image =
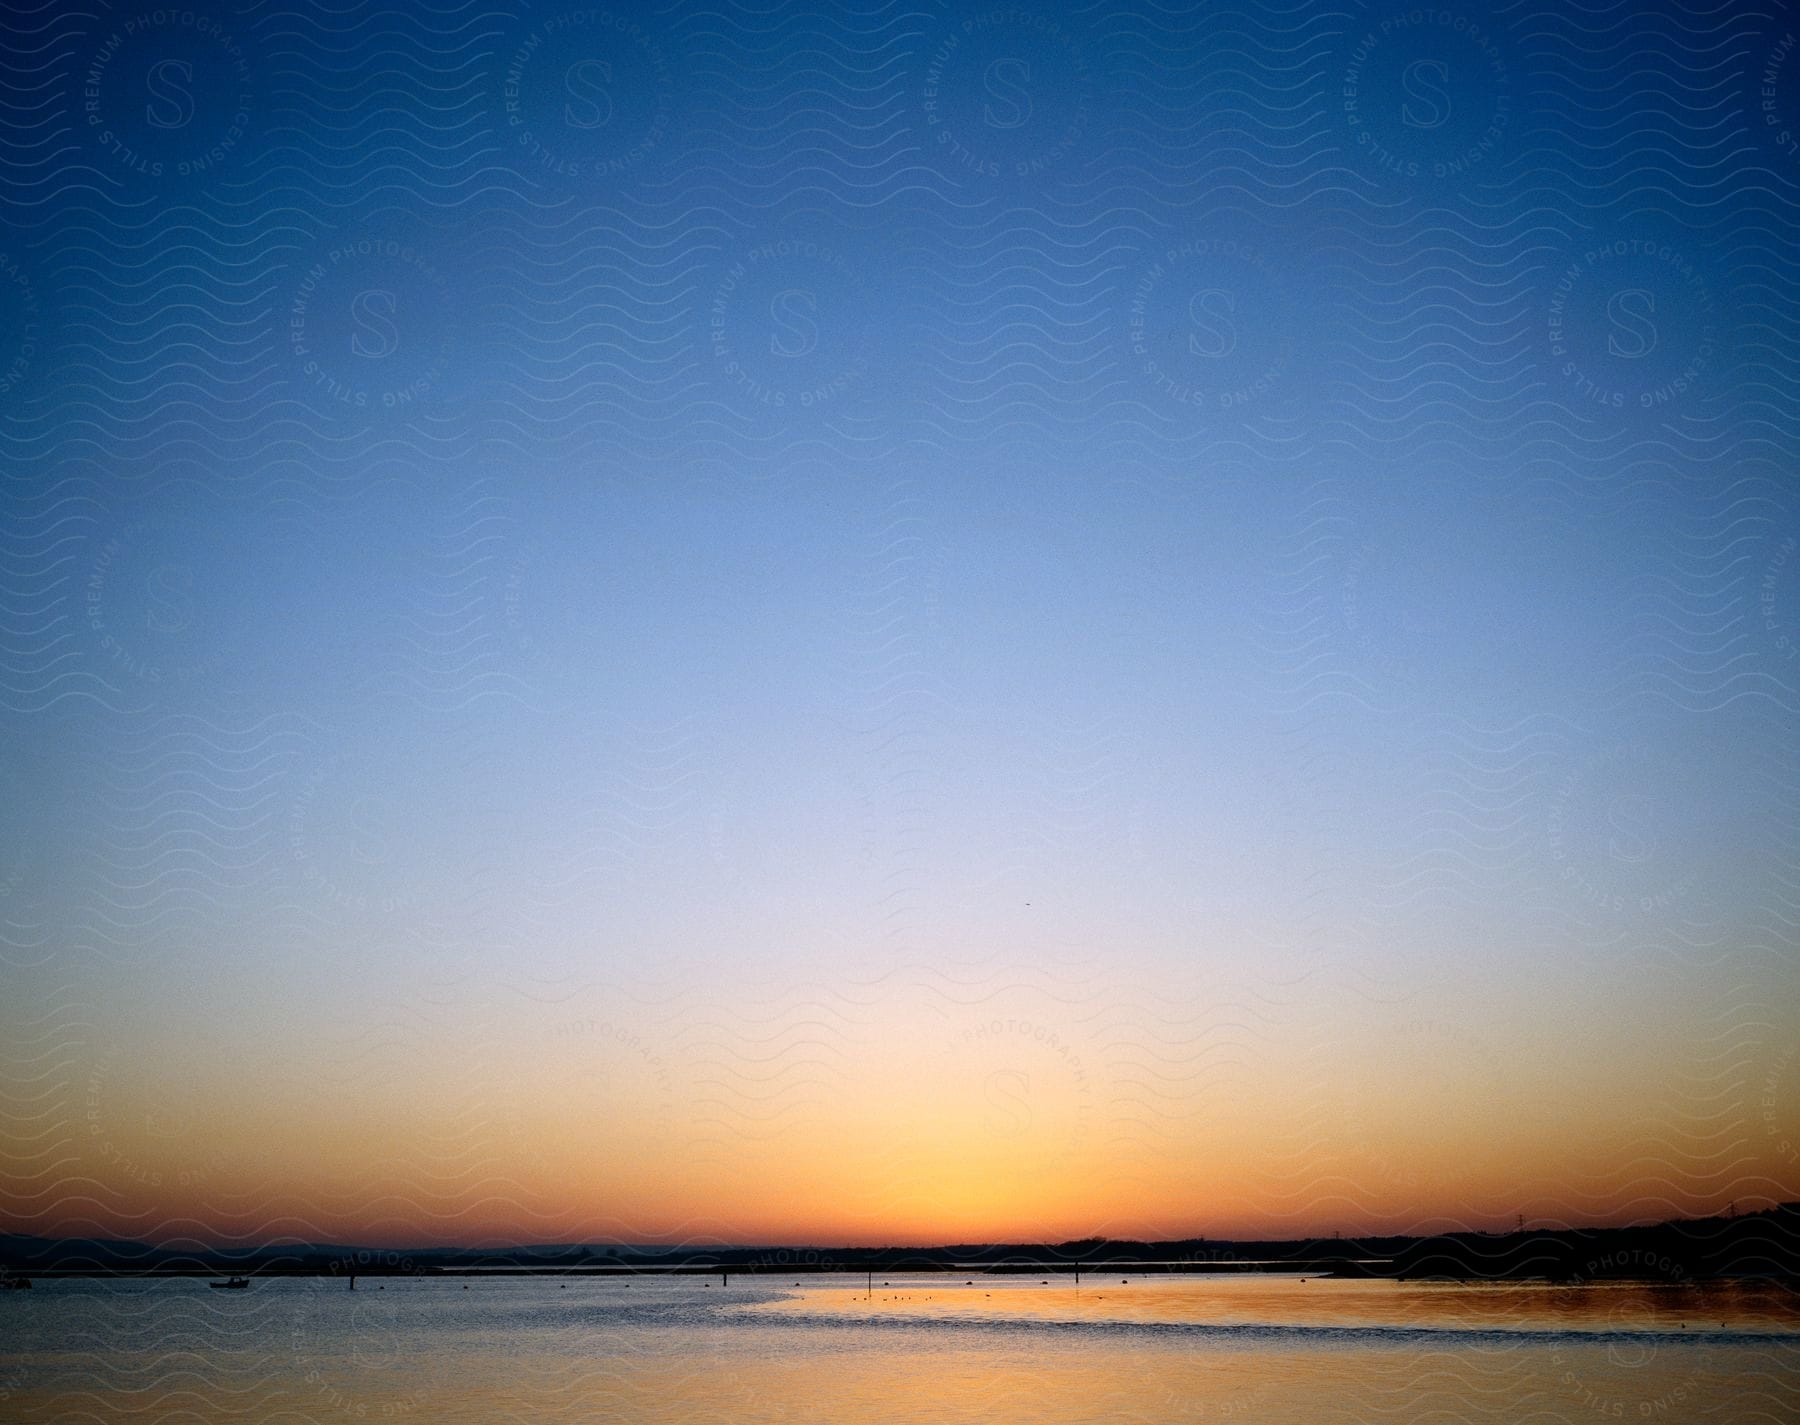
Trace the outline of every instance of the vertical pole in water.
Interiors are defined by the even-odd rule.
[[[349,1289],[353,1292],[355,1289],[355,1283],[356,1279],[353,1273],[349,1278]]]
[[[872,1269],[868,1272],[867,1285],[867,1293],[868,1297],[872,1298]]]
[[[729,1274],[727,1270],[722,1269],[722,1287],[728,1287],[729,1283]]]

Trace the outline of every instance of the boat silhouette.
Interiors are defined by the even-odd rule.
[[[248,1278],[235,1276],[225,1281],[214,1281],[209,1283],[210,1288],[221,1289],[240,1289],[247,1288],[250,1284]]]

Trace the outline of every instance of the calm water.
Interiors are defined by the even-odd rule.
[[[1089,1279],[1083,1283],[925,1277],[813,1278],[801,1282],[580,1279],[391,1280],[383,1287],[310,1279],[258,1281],[246,1292],[211,1291],[202,1281],[56,1282],[0,1297],[0,1417],[12,1421],[148,1421],[693,1422],[1056,1422],[1133,1421],[1334,1422],[1686,1420],[1765,1422],[1800,1420],[1800,1305],[1786,1287],[1463,1286],[1234,1277]]]

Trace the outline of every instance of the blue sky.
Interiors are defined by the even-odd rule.
[[[6,463],[0,657],[9,1017],[68,1036],[58,1131],[76,1123],[82,1067],[127,1042],[139,1075],[208,1115],[248,1054],[269,1101],[318,1073],[323,1044],[376,1046],[334,1093],[373,1112],[454,1098],[452,1064],[485,1044],[521,1083],[558,1026],[601,1019],[662,1048],[654,1107],[629,1074],[593,1129],[664,1116],[803,1133],[810,1112],[912,1113],[847,1087],[789,1106],[820,1003],[857,1006],[900,1058],[972,1006],[1046,994],[1087,1046],[1105,1122],[1134,1143],[1137,1083],[1180,1042],[1237,1067],[1178,1092],[1139,1227],[1244,1223],[1277,1210],[1248,1183],[1196,1187],[1199,1124],[1261,1094],[1270,1152],[1312,1143],[1304,1064],[1361,1083],[1344,1025],[1431,1024],[1456,1112],[1408,1150],[1443,1162],[1492,1121],[1496,1059],[1571,1090],[1517,1194],[1480,1182],[1364,1186],[1285,1211],[1297,1222],[1509,1221],[1522,1195],[1550,1214],[1650,1215],[1793,1193],[1761,1087],[1791,1059],[1800,503],[1795,484],[1792,84],[1779,25],[1749,11],[1143,7],[570,10],[474,3],[429,23],[407,11],[39,14],[3,71],[16,139],[0,161],[0,459]],[[145,1202],[91,1163],[70,1171],[106,1222],[221,1221],[205,1196]],[[535,1185],[496,1233],[592,1220]],[[1063,1208],[1020,1200],[958,1230],[1080,1226]],[[1732,1146],[1691,1139],[1715,1090],[1731,1104]],[[658,1231],[654,1162],[616,1211]],[[316,1220],[349,1231],[373,1220],[318,1189]],[[773,1230],[790,1219],[746,1211],[720,1231]],[[509,994],[540,1018],[500,1028]]]

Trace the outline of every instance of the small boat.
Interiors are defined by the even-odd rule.
[[[17,1290],[32,1289],[33,1285],[32,1281],[26,1277],[7,1277],[0,1279],[0,1289]]]
[[[214,1281],[208,1284],[212,1289],[240,1289],[247,1288],[250,1284],[249,1279],[245,1277],[235,1276],[225,1281]]]

